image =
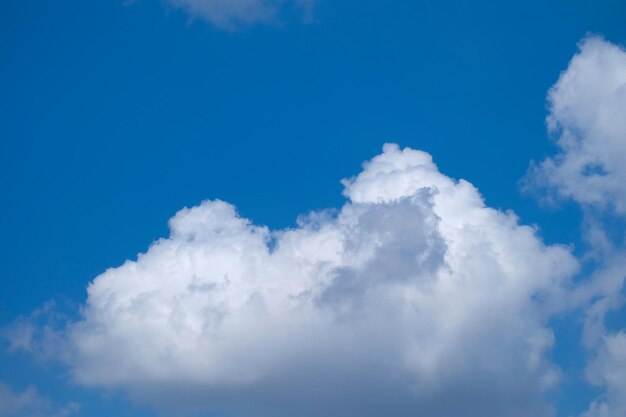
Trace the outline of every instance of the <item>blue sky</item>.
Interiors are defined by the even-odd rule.
[[[520,301],[519,310],[501,313],[538,317],[534,322],[503,321],[505,340],[516,348],[529,337],[554,333],[541,352],[541,368],[559,369],[559,382],[539,393],[527,387],[550,376],[517,369],[514,354],[509,379],[520,379],[519,386],[488,372],[480,352],[504,353],[496,338],[487,345],[458,336],[431,348],[447,359],[449,343],[467,344],[471,366],[464,372],[443,370],[428,361],[420,341],[444,336],[415,332],[417,362],[411,362],[411,388],[352,384],[354,393],[378,399],[397,415],[425,412],[454,415],[437,405],[456,400],[474,415],[488,416],[476,403],[494,401],[491,410],[521,401],[539,403],[533,412],[566,416],[614,417],[623,409],[612,398],[626,387],[626,373],[595,378],[605,382],[593,385],[593,375],[621,351],[619,332],[626,324],[618,296],[622,288],[598,278],[622,267],[624,225],[618,158],[626,140],[621,121],[624,88],[594,87],[609,121],[585,124],[593,111],[565,94],[579,91],[580,103],[591,94],[584,87],[626,72],[609,57],[587,78],[585,56],[620,56],[591,41],[582,53],[579,43],[592,33],[605,39],[607,45],[626,45],[626,3],[617,0],[531,1],[521,3],[336,1],[263,3],[252,0],[119,1],[97,2],[7,1],[0,3],[0,185],[4,198],[0,210],[0,326],[8,330],[0,355],[0,398],[21,398],[32,403],[1,415],[147,416],[187,412],[186,403],[203,415],[279,415],[300,410],[274,399],[278,392],[296,402],[301,391],[290,392],[288,382],[311,376],[307,367],[283,375],[280,361],[239,352],[242,342],[222,347],[240,363],[249,363],[264,389],[255,391],[230,373],[199,363],[212,355],[199,349],[198,376],[189,377],[178,359],[151,381],[147,367],[130,383],[117,356],[110,358],[95,348],[86,354],[82,343],[107,327],[110,311],[96,308],[100,286],[87,298],[86,288],[97,276],[149,250],[152,241],[169,236],[168,221],[181,209],[211,198],[233,203],[240,215],[275,232],[289,228],[301,233],[272,235],[283,249],[307,254],[300,240],[313,223],[332,228],[347,241],[373,240],[382,229],[398,239],[383,253],[391,260],[407,245],[433,261],[405,265],[409,274],[435,275],[449,237],[442,232],[441,243],[424,249],[429,222],[446,221],[448,203],[415,195],[407,207],[390,201],[410,191],[386,194],[396,181],[421,181],[411,169],[406,178],[380,179],[388,173],[374,161],[365,169],[361,164],[382,153],[379,164],[432,168],[417,156],[381,146],[388,142],[430,153],[437,165],[437,180],[426,187],[444,192],[446,178],[465,179],[478,189],[488,207],[516,212],[521,225],[536,225],[538,232],[520,251],[538,241],[568,253],[556,263],[569,293],[535,310]],[[315,300],[331,310],[362,282],[401,273],[369,259],[364,269],[381,272],[364,277],[353,264],[322,258],[327,244],[305,256],[306,262],[338,263],[330,274],[336,280]],[[302,355],[328,370],[310,378],[311,386],[330,380],[354,382],[355,370],[344,365],[341,349],[334,345],[299,347],[277,343],[302,364]],[[325,214],[296,226],[299,214],[346,205],[341,179],[361,174],[344,191],[356,207],[385,206],[356,216],[363,229],[346,231],[342,214]],[[209,251],[230,244],[203,235],[207,257],[200,271],[237,268],[248,261]],[[27,325],[39,336],[47,322],[55,322],[55,340],[37,336],[40,346],[14,347],[13,330]],[[286,264],[249,268],[256,277],[271,269],[312,280],[321,277],[291,270],[304,260],[278,251]],[[345,416],[354,410],[350,393],[341,401],[322,390],[312,390],[311,399],[343,405],[318,412]],[[575,177],[566,160],[598,164],[605,172],[598,183]],[[399,333],[379,335],[391,343],[357,351],[367,361],[374,349],[394,360],[409,354],[394,344]],[[603,342],[594,342],[582,332],[596,310],[602,310]],[[231,225],[232,215],[212,204],[200,206],[200,215]],[[538,282],[529,292],[541,295],[550,274],[519,272],[521,282]],[[377,325],[364,319],[348,327],[345,346],[361,346],[360,326]],[[187,239],[199,225],[192,212],[172,228]],[[147,287],[161,289],[162,262],[147,265]],[[566,69],[584,81],[567,83],[552,99],[545,97]],[[226,315],[249,290],[246,286],[225,291]],[[349,300],[383,316],[388,309],[373,299]],[[104,288],[135,280],[122,269],[118,278],[98,278]],[[567,131],[583,132],[581,149],[567,148]],[[243,330],[250,351],[265,351],[252,336],[257,330]],[[480,227],[500,236],[504,233],[499,218]],[[108,380],[91,364],[115,362]],[[491,341],[496,329],[466,327]],[[103,337],[90,341],[105,350],[118,339]],[[252,324],[250,329],[281,329],[281,323]],[[374,379],[382,374],[382,365],[362,370]],[[545,122],[550,113],[559,126],[549,134]],[[284,305],[267,295],[264,302],[280,311]],[[334,335],[339,329],[319,323],[322,334]],[[425,360],[436,379],[422,380]],[[495,393],[489,380],[494,378],[508,388]],[[575,54],[582,54],[580,68],[567,65]],[[448,313],[446,302],[423,301]],[[142,324],[143,309],[126,313]],[[604,414],[590,406],[593,400],[608,407]],[[67,359],[61,350],[78,355],[81,363]],[[277,278],[271,294],[288,285]],[[443,388],[430,395],[421,384]],[[136,351],[120,350],[120,357],[131,358]],[[419,317],[406,326],[421,330]],[[593,302],[606,299],[607,312]],[[598,240],[603,233],[610,237],[604,247]],[[587,281],[597,292],[576,285]],[[538,252],[536,263],[550,261]],[[599,76],[605,65],[612,76]],[[125,339],[119,346],[138,346]],[[314,332],[298,322],[294,327]],[[461,197],[451,197],[463,208]]]

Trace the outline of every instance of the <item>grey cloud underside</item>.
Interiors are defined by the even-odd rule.
[[[545,356],[554,342],[546,321],[565,307],[569,278],[579,266],[566,247],[544,245],[531,227],[520,225],[514,214],[486,207],[476,189],[466,181],[455,181],[440,173],[427,153],[386,144],[382,153],[364,165],[362,173],[344,182],[347,202],[336,214],[310,213],[293,229],[270,231],[238,216],[233,206],[221,201],[208,201],[190,209],[183,209],[170,220],[171,237],[155,242],[145,254],[97,277],[89,287],[83,320],[71,324],[66,331],[66,360],[77,383],[123,390],[135,399],[171,414],[196,411],[208,411],[245,416],[275,416],[416,415],[536,416],[552,415],[544,394],[558,383],[559,371]]]

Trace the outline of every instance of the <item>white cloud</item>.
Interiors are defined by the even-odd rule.
[[[20,392],[15,390],[0,381],[0,417],[68,417],[76,414],[79,410],[78,404],[71,402],[62,407],[55,407],[47,398],[40,395],[35,387],[31,386]]]
[[[588,37],[580,43],[580,51],[571,61],[548,96],[550,111],[548,118],[549,129],[556,137],[559,153],[553,158],[548,158],[535,168],[535,179],[540,185],[549,186],[563,197],[571,198],[582,204],[610,208],[622,215],[626,214],[626,167],[623,160],[626,153],[626,52],[621,48],[597,37]]]
[[[623,305],[622,289],[626,275],[626,250],[624,246],[626,211],[626,98],[626,50],[596,37],[588,37],[580,43],[580,51],[571,61],[549,94],[550,113],[548,117],[549,128],[555,134],[559,151],[555,157],[547,159],[532,169],[531,178],[535,183],[548,188],[562,198],[570,198],[580,204],[585,214],[585,233],[597,268],[590,279],[576,290],[574,297],[580,300],[596,298],[587,309],[583,341],[594,357],[587,369],[589,382],[607,388],[604,396],[591,404],[584,417],[618,417],[626,415],[626,337],[623,332],[610,332],[605,327],[605,315],[612,310],[619,310]]]
[[[626,51],[595,36],[582,41],[578,52],[549,93],[548,127],[555,136],[559,154],[531,167],[530,182],[580,204],[586,214],[585,230],[595,268],[588,280],[575,286],[569,280],[580,266],[567,247],[543,244],[533,228],[519,224],[515,214],[486,207],[478,191],[469,182],[453,180],[440,172],[427,153],[389,144],[357,176],[343,181],[347,202],[339,210],[308,213],[292,229],[273,231],[240,217],[232,205],[215,199],[178,212],[170,221],[170,236],[156,242],[136,260],[106,271],[92,281],[80,320],[57,332],[59,319],[46,308],[4,330],[11,347],[65,360],[75,381],[83,385],[117,389],[172,416],[195,411],[212,411],[234,416],[414,416],[447,417],[453,415],[542,417],[554,414],[544,394],[559,383],[559,370],[546,356],[555,341],[547,322],[557,313],[585,305],[586,316],[583,341],[591,356],[586,372],[589,381],[606,389],[582,417],[620,417],[626,413],[626,332],[606,330],[605,315],[624,306],[622,291],[626,271],[623,222],[626,218],[626,80]],[[57,410],[32,387],[20,393],[0,383],[0,416],[66,416],[77,411],[74,404]],[[271,18],[279,3],[197,2],[226,8],[205,17],[220,26]],[[253,10],[256,4],[269,9],[246,19],[232,10]],[[180,0],[179,6],[192,8],[196,2]]]
[[[62,313],[55,302],[51,301],[46,303],[40,308],[35,310],[27,317],[20,317],[6,327],[0,328],[0,337],[8,343],[8,352],[24,351],[34,355],[37,359],[44,360],[62,360],[66,355],[63,329],[70,320],[68,316]]]
[[[191,16],[204,19],[216,26],[222,28],[230,29],[258,22],[263,23],[269,23],[273,21],[282,10],[288,7],[292,7],[298,8],[304,11],[310,10],[313,4],[313,0],[168,0],[169,4],[176,8],[186,10]]]
[[[560,371],[545,356],[555,341],[546,321],[566,304],[565,289],[578,264],[565,247],[544,245],[531,227],[520,225],[514,214],[486,207],[478,191],[467,181],[456,181],[440,173],[427,153],[386,144],[383,153],[368,162],[358,176],[344,181],[347,203],[337,212],[315,212],[301,218],[296,228],[274,232],[238,216],[233,206],[221,201],[207,201],[190,209],[183,209],[170,220],[171,237],[155,242],[145,254],[97,277],[89,287],[83,319],[67,328],[68,363],[76,381],[84,385],[118,388],[147,403],[174,412],[208,409],[235,415],[273,416],[418,415],[440,416],[461,415],[538,417],[552,415],[543,394],[557,383]]]
[[[607,334],[603,337],[600,348],[596,356],[592,361],[587,370],[587,375],[590,381],[598,386],[607,386],[607,391],[602,398],[593,402],[589,410],[582,417],[618,417],[626,415],[626,333],[621,331],[613,334]]]
[[[75,381],[83,385],[117,389],[172,416],[195,411],[210,411],[235,416],[427,416],[538,417],[554,415],[544,394],[559,383],[559,371],[546,355],[556,340],[547,324],[556,313],[584,306],[586,314],[583,341],[591,356],[586,371],[588,381],[605,389],[581,417],[622,417],[626,412],[626,332],[606,330],[606,313],[622,308],[626,258],[624,223],[626,219],[626,90],[626,51],[595,36],[581,41],[580,49],[549,94],[548,126],[555,137],[559,154],[532,167],[528,182],[579,203],[585,212],[585,231],[595,269],[585,282],[573,286],[569,279],[580,267],[567,247],[543,244],[533,228],[519,224],[515,214],[486,207],[478,191],[469,182],[453,180],[440,172],[427,153],[389,144],[356,177],[343,181],[347,202],[339,210],[308,213],[292,229],[273,231],[240,217],[232,205],[215,199],[178,212],[170,221],[170,236],[156,242],[142,255],[94,278],[80,319],[57,332],[58,321],[44,308],[3,331],[11,347],[65,360]],[[20,393],[0,384],[0,416],[69,415],[74,405],[56,411],[32,387]]]

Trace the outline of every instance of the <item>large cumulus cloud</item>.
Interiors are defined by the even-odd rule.
[[[439,172],[428,153],[388,144],[357,176],[344,181],[347,203],[337,211],[312,212],[300,218],[296,228],[274,231],[239,216],[233,206],[218,199],[180,210],[170,221],[170,236],[157,241],[135,260],[105,271],[90,284],[82,319],[69,325],[66,335],[67,361],[74,379],[81,384],[119,389],[142,401],[170,412],[206,410],[244,416],[430,415],[535,416],[552,415],[543,394],[557,383],[560,371],[545,356],[555,341],[546,321],[566,304],[565,291],[578,265],[566,247],[543,245],[533,227],[521,225],[514,214],[486,207],[477,189],[465,180],[456,181]]]

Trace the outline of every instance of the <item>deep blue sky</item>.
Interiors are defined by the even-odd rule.
[[[576,43],[591,31],[615,43],[626,43],[626,3],[618,0],[581,0],[508,2],[472,1],[391,2],[370,0],[318,1],[312,22],[286,15],[281,25],[255,25],[234,31],[219,30],[180,11],[168,11],[159,0],[139,0],[125,5],[122,0],[102,1],[1,0],[0,9],[0,254],[0,325],[4,325],[54,299],[76,306],[85,300],[85,285],[103,270],[134,257],[158,237],[167,235],[167,219],[183,206],[194,205],[207,198],[220,198],[235,204],[243,215],[274,228],[290,226],[298,214],[312,209],[338,206],[342,202],[340,179],[358,173],[360,164],[377,153],[387,140],[430,152],[444,174],[474,182],[491,206],[514,209],[525,223],[538,223],[547,242],[577,242],[577,211],[567,207],[560,210],[540,208],[537,201],[520,193],[519,184],[531,161],[554,152],[545,132],[545,94],[576,51]],[[3,353],[0,362],[0,378],[22,387],[33,381],[61,402],[79,395],[88,415],[123,415],[115,401],[102,400],[100,393],[55,383],[63,380],[63,371],[33,363],[25,356]],[[581,411],[587,403],[572,404],[572,411]]]

